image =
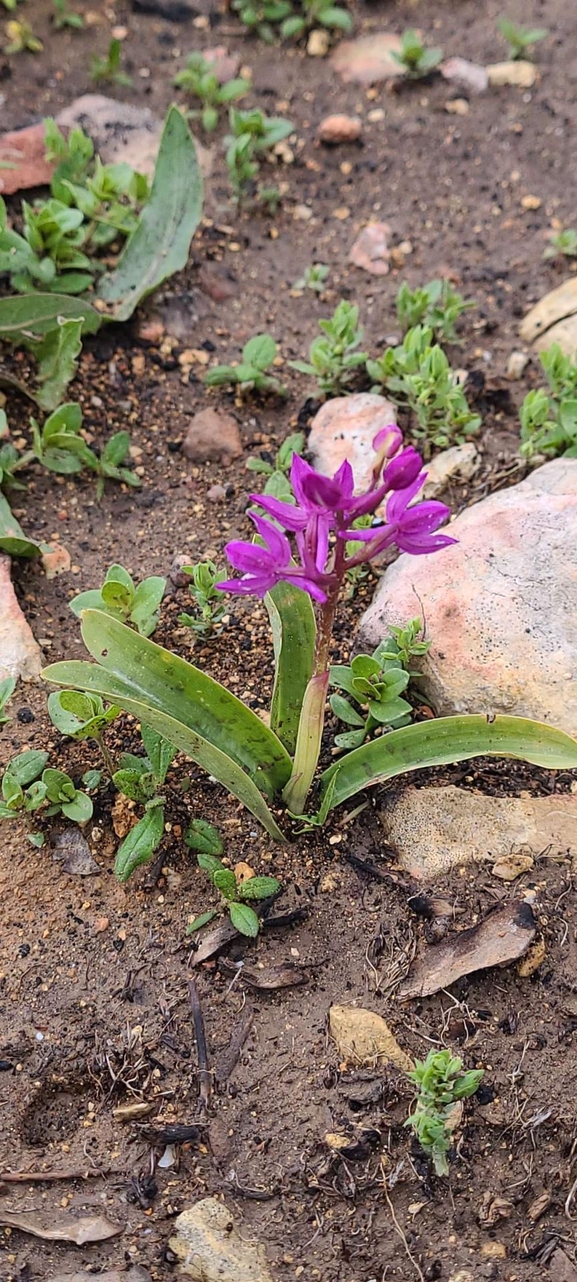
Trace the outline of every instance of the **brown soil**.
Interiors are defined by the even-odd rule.
[[[412,890],[383,846],[377,800],[350,826],[340,822],[279,852],[195,767],[185,795],[179,767],[170,775],[171,820],[160,862],[122,889],[114,880],[109,793],[99,798],[90,841],[102,871],[85,881],[65,874],[46,846],[37,852],[15,828],[2,826],[0,985],[0,1209],[103,1209],[126,1228],[112,1243],[79,1248],[40,1242],[17,1231],[0,1232],[0,1278],[6,1282],[141,1263],[156,1280],[174,1276],[168,1241],[175,1214],[209,1192],[224,1196],[245,1233],[266,1243],[273,1278],[352,1282],[448,1279],[462,1267],[475,1279],[530,1282],[545,1276],[556,1244],[575,1255],[574,1225],[563,1207],[574,1180],[577,903],[568,863],[544,855],[513,889],[476,867],[430,887],[451,900],[460,927],[507,899],[533,889],[547,958],[529,980],[512,968],[476,975],[436,997],[402,1006],[387,985],[428,935],[406,904]],[[48,4],[30,0],[25,13],[46,44],[43,55],[0,62],[3,127],[14,128],[55,112],[90,87],[88,54],[106,49],[111,22],[127,24],[126,59],[135,87],[114,92],[164,112],[181,52],[224,41],[253,69],[255,105],[289,114],[299,135],[295,162],[276,176],[289,184],[285,204],[273,221],[233,212],[217,136],[202,228],[196,236],[190,268],[149,305],[175,336],[170,356],[139,342],[137,328],[111,331],[87,344],[74,392],[97,443],[128,425],[145,472],[139,493],[109,486],[100,505],[89,480],[72,482],[38,473],[21,503],[23,523],[35,538],[61,538],[72,552],[72,575],[48,583],[34,564],[14,567],[22,604],[50,659],[82,653],[68,598],[99,583],[113,558],[136,574],[168,572],[175,557],[219,556],[225,538],[247,529],[244,514],[253,479],[243,466],[190,465],[179,450],[192,413],[207,403],[200,362],[185,380],[177,356],[186,348],[234,359],[248,336],[267,327],[279,341],[284,361],[304,355],[320,318],[343,296],[358,301],[372,351],[396,328],[392,301],[401,278],[414,285],[446,272],[479,306],[466,316],[454,363],[475,371],[478,404],[484,414],[483,471],[473,491],[449,495],[454,507],[515,477],[516,405],[530,381],[509,385],[503,375],[525,307],[562,276],[541,258],[552,216],[573,223],[577,186],[567,151],[576,112],[572,14],[560,0],[511,0],[508,16],[552,29],[539,55],[543,78],[530,94],[507,88],[472,100],[468,116],[446,114],[450,89],[439,80],[395,94],[342,86],[326,62],[244,39],[230,15],[210,14],[212,29],[178,25],[116,7],[80,34],[51,33]],[[298,913],[289,925],[266,928],[256,944],[234,943],[224,958],[267,966],[293,961],[306,967],[307,985],[276,993],[254,992],[221,961],[206,963],[197,976],[216,1088],[202,1120],[187,982],[193,957],[184,933],[187,918],[208,903],[206,882],[178,838],[191,813],[216,820],[226,836],[228,858],[279,874],[287,890],[274,912]],[[342,1064],[326,1032],[332,1002],[365,1004],[385,1015],[406,1051],[423,1058],[431,1045],[448,1045],[486,1073],[482,1089],[466,1111],[448,1181],[435,1179],[403,1127],[411,1090],[399,1075]],[[504,56],[494,28],[500,3],[438,0],[419,8],[407,1],[394,6],[367,3],[356,8],[357,30],[402,29],[417,20],[446,51],[489,62]],[[227,630],[194,655],[254,708],[265,708],[270,691],[271,660],[262,607],[233,604]],[[208,401],[237,413],[246,455],[274,448],[294,425],[310,421],[307,381],[284,366],[288,402],[245,402],[220,392]],[[43,692],[27,687],[15,702],[20,714],[2,733],[1,759],[27,746],[51,746],[73,774],[97,764],[93,749],[65,743],[46,723]],[[412,241],[405,267],[378,281],[345,265],[355,232],[374,215],[391,223],[394,243]],[[569,778],[489,763],[433,776],[490,791],[566,790]],[[334,109],[363,115],[363,144],[327,150],[314,142],[317,123]],[[177,1165],[155,1171],[166,1127],[199,1120],[207,1129],[177,1149]],[[289,293],[295,278],[314,260],[331,265],[330,292],[323,298]],[[90,1180],[1,1186],[2,1171],[89,1170]],[[191,652],[175,617],[187,605],[185,588],[166,601],[157,640]],[[338,641],[346,655],[356,619],[374,586],[368,580],[344,615]],[[113,1109],[143,1099],[153,1106],[144,1120],[120,1122]],[[323,1136],[344,1129],[352,1138],[346,1158],[330,1152]],[[250,1013],[250,1028],[236,1065],[225,1051]],[[529,1208],[546,1189],[552,1200],[535,1223]],[[292,208],[306,203],[314,212],[310,221],[293,221]],[[215,482],[227,488],[219,504],[206,497]],[[496,1219],[495,1198],[510,1202],[506,1218]],[[522,207],[526,194],[542,199],[537,211]],[[368,113],[379,106],[385,120],[370,123]],[[13,402],[12,423],[26,408]]]

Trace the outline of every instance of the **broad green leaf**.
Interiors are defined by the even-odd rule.
[[[51,693],[47,702],[50,719],[61,733],[77,740],[97,737],[105,725],[116,718],[120,709],[113,706],[105,710],[100,699],[72,690],[65,690]]]
[[[351,667],[355,678],[369,678],[376,675],[380,670],[380,666],[377,660],[371,656],[359,654],[351,661]]]
[[[48,768],[43,771],[42,780],[46,787],[46,793],[47,797],[50,802],[59,802],[66,799],[71,800],[74,796],[75,790],[73,782],[68,774],[63,771],[53,768]]]
[[[339,805],[358,792],[402,773],[437,765],[447,764],[483,755],[513,757],[549,769],[577,769],[577,741],[562,731],[529,719],[499,715],[491,719],[486,716],[473,714],[435,719],[398,729],[358,748],[324,772],[320,782],[322,798],[331,780],[336,779],[330,808]]]
[[[143,297],[153,291],[166,279],[186,266],[191,242],[201,217],[203,193],[202,182],[195,145],[185,118],[173,105],[167,115],[159,149],[150,196],[140,216],[137,226],[126,242],[115,269],[101,279],[98,293],[101,299],[111,306],[113,318],[119,321],[127,320]]]
[[[231,900],[234,898],[237,890],[235,873],[230,869],[222,867],[212,872],[212,880],[214,885],[218,890],[226,899]]]
[[[354,675],[350,667],[345,665],[332,665],[329,670],[329,684],[343,690],[355,697]]]
[[[229,904],[230,919],[232,924],[238,932],[247,937],[254,938],[258,935],[259,927],[259,920],[257,915],[252,908],[245,904],[233,902]]]
[[[370,700],[368,704],[369,711],[374,720],[385,725],[390,725],[400,718],[412,712],[411,706],[405,699],[392,697],[384,702],[374,700]]]
[[[155,776],[160,784],[164,783],[168,769],[176,753],[176,749],[160,735],[146,726],[141,726],[141,735],[148,758]]]
[[[135,591],[130,614],[130,618],[141,634],[148,637],[154,630],[158,621],[158,611],[163,598],[166,586],[166,579],[158,576],[151,576],[140,583]]]
[[[276,878],[269,876],[255,876],[240,884],[238,888],[238,895],[242,900],[257,901],[265,899],[275,894],[280,890],[281,884]]]
[[[346,724],[356,727],[364,727],[364,719],[354,707],[342,696],[338,694],[333,694],[330,698],[330,705],[333,712],[338,719]]]
[[[211,922],[217,914],[217,909],[210,909],[199,915],[187,926],[186,933],[188,935],[192,934]]]
[[[121,564],[115,563],[109,567],[107,572],[105,582],[110,582],[119,583],[125,586],[132,593],[135,589],[134,581],[128,571]]]
[[[267,369],[272,364],[277,352],[277,345],[273,338],[267,334],[259,334],[250,339],[243,348],[243,363],[263,371]]]
[[[0,298],[0,339],[9,342],[25,343],[39,339],[57,326],[59,319],[83,318],[83,334],[96,333],[104,318],[85,301],[72,298],[66,295],[34,293],[15,297]]]
[[[69,602],[69,607],[76,616],[80,617],[83,610],[88,609],[104,609],[104,603],[100,590],[94,590],[88,590],[80,593]]]
[[[11,556],[31,557],[40,554],[42,548],[32,540],[28,539],[14,516],[4,495],[0,491],[0,552],[4,552]]]
[[[154,852],[162,840],[164,829],[164,810],[162,806],[158,806],[146,812],[142,819],[133,827],[118,849],[116,856],[114,870],[119,881],[124,883],[137,868],[149,862]]]
[[[213,854],[207,851],[199,851],[197,858],[198,865],[202,870],[207,872],[212,878],[214,874],[224,868],[222,861]]]
[[[35,355],[39,363],[37,377],[41,387],[37,394],[37,401],[41,408],[47,411],[55,410],[62,401],[65,390],[74,377],[77,369],[77,360],[82,348],[82,335],[83,322],[82,317],[66,319],[59,316],[56,326],[48,332],[35,350]]]
[[[5,772],[4,777],[8,776],[20,786],[25,787],[37,779],[44,769],[49,758],[49,753],[38,750],[29,750],[16,756],[9,762]]]
[[[81,824],[88,822],[91,818],[93,813],[93,804],[91,798],[85,793],[81,791],[77,791],[75,796],[71,801],[62,803],[62,812],[66,817],[75,822]]]
[[[271,728],[291,755],[295,750],[302,702],[313,668],[316,627],[314,612],[309,594],[289,583],[279,583],[264,598],[271,625],[275,659],[275,679],[271,707]]]
[[[206,820],[199,818],[192,820],[184,838],[185,842],[191,849],[213,857],[223,854],[224,847],[222,839],[216,827]]]
[[[82,619],[82,636],[88,651],[107,672],[131,687],[131,697],[180,722],[218,748],[244,769],[270,799],[280,790],[290,775],[291,765],[289,756],[278,738],[256,714],[221,685],[188,662],[99,611],[86,611]]]
[[[44,671],[43,676],[47,681],[67,686],[72,685],[97,693],[134,715],[141,723],[145,722],[212,775],[254,815],[275,840],[282,842],[286,840],[257,786],[238,764],[223,751],[177,719],[136,698],[134,687],[110,675],[97,665],[79,661],[72,661],[53,665]]]
[[[101,593],[102,598],[106,610],[117,611],[126,616],[129,612],[132,602],[132,591],[122,583],[111,579],[107,579],[102,586]]]
[[[349,751],[355,749],[361,745],[365,740],[367,732],[364,727],[360,730],[356,730],[337,734],[334,740],[335,746]]]

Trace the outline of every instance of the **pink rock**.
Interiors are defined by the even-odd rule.
[[[54,170],[54,165],[45,160],[45,135],[44,124],[40,123],[20,130],[0,135],[0,161],[14,166],[14,168],[0,168],[0,194],[8,195],[30,188],[49,184]]]
[[[336,48],[331,58],[331,64],[346,83],[369,85],[403,75],[405,71],[392,55],[401,51],[401,39],[397,34],[383,33],[375,33],[350,41],[342,41]]]
[[[239,70],[240,64],[240,57],[235,54],[230,54],[228,50],[225,46],[221,45],[203,51],[204,60],[211,64],[212,69],[216,75],[221,85],[226,83],[235,78]]]
[[[438,713],[508,713],[543,720],[575,735],[577,725],[577,459],[560,459],[544,464],[519,485],[493,494],[464,511],[451,523],[450,530],[459,543],[430,556],[414,557],[404,554],[385,572],[374,600],[360,623],[360,641],[363,649],[375,647],[385,634],[387,623],[401,624],[418,614],[423,614],[432,646],[424,662],[421,690]]]
[[[355,142],[360,138],[362,130],[362,121],[357,117],[350,117],[345,115],[336,114],[326,117],[320,124],[317,133],[318,140],[329,145]]]
[[[463,58],[453,57],[442,63],[440,67],[440,71],[443,77],[457,87],[475,94],[483,93],[488,89],[489,81],[488,74],[485,67],[471,62]]]
[[[49,580],[53,579],[59,575],[70,571],[71,561],[71,556],[69,550],[62,544],[55,542],[53,546],[48,550],[42,552],[41,558],[46,577]]]
[[[390,254],[387,241],[391,231],[390,225],[383,222],[376,222],[368,225],[360,232],[349,252],[349,262],[375,276],[382,276],[388,274]]]
[[[214,460],[228,463],[242,454],[242,444],[236,419],[231,415],[211,408],[207,408],[194,415],[183,443],[183,452],[188,459],[195,462]]]
[[[309,439],[309,445],[315,467],[325,474],[332,475],[345,459],[350,462],[354,473],[356,490],[362,490],[370,479],[374,457],[372,441],[381,428],[396,420],[396,408],[381,395],[370,393],[360,393],[332,399],[326,402],[317,413],[312,424]]]
[[[42,661],[41,651],[23,614],[18,603],[11,580],[9,557],[0,555],[0,680],[10,677],[28,680],[37,677],[41,671]]]

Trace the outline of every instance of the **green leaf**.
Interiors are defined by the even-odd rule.
[[[289,583],[279,583],[264,598],[272,630],[275,661],[275,678],[272,698],[270,726],[292,756],[295,750],[302,702],[313,668],[316,627],[314,611],[309,594]]]
[[[259,931],[259,919],[256,913],[248,905],[234,902],[229,904],[229,911],[231,923],[240,934],[252,938],[256,938]]]
[[[77,360],[82,348],[82,339],[83,319],[66,319],[59,316],[56,326],[48,332],[35,350],[35,354],[39,364],[37,374],[41,387],[37,394],[37,401],[41,408],[47,411],[55,410],[62,400],[67,387],[74,377],[77,369]]]
[[[401,698],[391,698],[384,701],[374,700],[370,700],[368,704],[369,711],[374,720],[385,725],[390,725],[401,717],[411,713],[412,709],[410,704],[405,700]]]
[[[115,786],[123,795],[140,804],[144,804],[154,796],[156,790],[153,776],[147,768],[148,763],[143,761],[144,770],[132,769],[120,769],[113,774],[112,779]]]
[[[82,621],[82,635],[88,651],[107,672],[131,688],[130,697],[177,721],[201,736],[247,771],[254,782],[270,797],[283,787],[290,774],[291,765],[289,756],[277,737],[256,714],[221,685],[185,660],[137,634],[133,630],[97,611],[86,611]],[[152,724],[148,716],[142,716],[145,723]]]
[[[166,586],[166,579],[158,576],[151,576],[140,583],[135,591],[130,614],[130,618],[141,634],[148,637],[154,630],[158,621],[159,608],[163,598]]]
[[[367,732],[365,726],[361,729],[337,734],[334,740],[334,745],[347,751],[355,749],[361,745],[365,740]]]
[[[150,196],[140,216],[137,226],[126,242],[115,269],[101,279],[98,296],[112,307],[114,320],[123,321],[129,318],[142,298],[154,290],[166,279],[186,266],[191,242],[201,217],[203,193],[202,182],[195,145],[185,118],[173,105],[167,115],[158,154]]]
[[[265,899],[277,893],[281,889],[281,884],[276,878],[269,876],[255,876],[240,884],[238,888],[238,895],[242,900],[257,901]]]
[[[0,339],[12,343],[22,343],[26,345],[28,341],[40,339],[57,326],[60,319],[82,318],[83,322],[82,333],[87,334],[96,333],[104,318],[86,302],[63,295],[34,293],[15,297],[0,298]]]
[[[106,612],[116,612],[126,617],[131,609],[133,595],[131,589],[127,588],[123,583],[110,579],[106,579],[101,589],[101,594]]]
[[[212,872],[212,880],[214,885],[227,900],[232,900],[237,892],[236,878],[233,871],[225,867],[221,867]]]
[[[25,787],[37,779],[44,769],[49,758],[49,753],[37,750],[29,750],[16,756],[9,762],[3,778],[7,776],[21,787]]]
[[[216,827],[211,824],[206,820],[199,818],[192,820],[186,833],[184,840],[188,847],[194,850],[213,857],[223,854],[224,847],[222,839]]]
[[[350,666],[342,665],[332,665],[329,669],[329,684],[345,691],[355,697],[356,695],[354,680],[354,675]]]
[[[267,334],[261,334],[253,337],[246,343],[243,349],[243,363],[255,367],[259,370],[264,371],[272,364],[277,352],[277,345],[273,338]]]
[[[42,780],[46,787],[46,793],[47,799],[51,802],[60,802],[64,799],[72,800],[75,793],[75,788],[72,780],[66,772],[53,768],[48,768],[43,771]]]
[[[88,609],[104,609],[104,605],[101,590],[88,590],[78,594],[69,603],[69,607],[76,616],[80,617],[83,610]]]
[[[143,817],[131,830],[117,851],[114,868],[115,874],[120,882],[125,883],[137,868],[149,862],[162,839],[164,831],[164,810],[161,805],[147,811]]]
[[[141,735],[152,770],[159,784],[164,783],[168,769],[176,754],[175,747],[149,727],[144,725],[141,729]]]
[[[199,915],[187,926],[186,932],[187,936],[192,934],[211,922],[217,914],[217,909],[210,909]]]
[[[202,870],[207,872],[212,877],[217,871],[222,870],[224,866],[221,860],[214,855],[206,851],[200,851],[197,855],[197,861],[198,865]]]
[[[12,556],[32,557],[40,554],[42,549],[38,544],[26,537],[18,522],[12,513],[9,504],[4,496],[0,491],[0,551]]]
[[[102,771],[95,769],[88,769],[82,776],[82,781],[86,788],[90,790],[96,789],[100,784],[102,777]]]
[[[61,733],[77,740],[88,738],[94,738],[99,735],[103,727],[118,716],[119,709],[112,706],[105,710],[101,700],[74,690],[65,690],[51,693],[47,702],[50,719]]]
[[[364,727],[364,719],[356,709],[342,696],[338,694],[333,694],[330,698],[330,705],[333,712],[338,719],[346,724],[357,727]]]
[[[40,849],[45,845],[46,840],[45,835],[41,832],[34,833],[28,833],[27,838],[28,842],[35,848]]]
[[[91,818],[93,813],[93,804],[91,798],[85,793],[81,791],[77,791],[75,797],[69,802],[62,803],[62,812],[66,817],[75,822],[81,824],[88,822]]]
[[[109,567],[106,575],[105,582],[112,582],[121,584],[133,594],[135,587],[134,581],[128,571],[121,564],[115,563]]]
[[[541,723],[520,717],[498,716],[491,718],[474,714],[435,719],[398,729],[358,748],[324,772],[320,782],[322,797],[332,780],[336,778],[331,807],[339,805],[360,791],[403,773],[436,765],[452,763],[483,755],[513,757],[549,769],[577,769],[577,741],[562,731]]]

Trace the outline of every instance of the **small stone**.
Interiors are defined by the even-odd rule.
[[[242,454],[242,444],[237,420],[230,414],[207,407],[194,415],[183,442],[182,451],[189,460],[197,463],[213,460],[227,464]]]
[[[52,851],[54,859],[62,862],[62,870],[70,875],[79,876],[90,876],[100,873],[100,867],[93,857],[87,842],[79,828],[75,825],[58,834],[52,841]]]
[[[293,209],[293,218],[298,221],[310,221],[313,217],[313,210],[311,207],[304,204],[297,204]]]
[[[524,88],[531,88],[536,82],[538,73],[534,64],[526,60],[512,60],[487,65],[486,70],[490,87],[510,86]]]
[[[137,321],[135,328],[135,337],[137,341],[149,346],[159,346],[165,335],[165,327],[160,319],[149,318],[141,321]]]
[[[42,666],[42,657],[40,649],[20,608],[12,585],[10,571],[10,558],[0,554],[0,680],[10,677],[29,681],[39,676]]]
[[[384,109],[380,108],[375,108],[368,112],[367,119],[370,123],[379,123],[385,120],[385,113]]]
[[[318,411],[312,423],[309,439],[309,449],[313,457],[314,466],[323,473],[333,475],[343,462],[348,459],[353,469],[356,490],[363,490],[369,484],[374,460],[373,439],[383,427],[396,422],[396,411],[393,404],[380,395],[372,393],[357,393],[347,396],[330,399]]]
[[[472,478],[479,467],[480,459],[476,446],[471,442],[467,442],[461,445],[454,446],[435,455],[427,467],[427,480],[422,494],[427,499],[435,497],[443,491],[450,482],[457,479],[468,480]]]
[[[328,52],[330,44],[330,37],[327,29],[315,29],[310,32],[307,43],[307,54],[312,57],[325,57]]]
[[[237,76],[240,65],[240,57],[236,54],[231,54],[225,46],[221,45],[203,50],[203,54],[205,61],[209,63],[220,84],[224,85]]]
[[[128,163],[135,169],[149,176],[153,175],[162,129],[162,122],[153,115],[149,108],[137,106],[131,103],[123,103],[101,94],[86,94],[75,100],[57,116],[57,124],[69,129],[79,126],[91,137],[97,151],[104,163]]]
[[[15,167],[3,169],[0,165],[0,194],[8,195],[34,187],[49,185],[54,171],[54,164],[45,160],[45,127],[43,122],[19,130],[0,134],[0,161]]]
[[[526,872],[533,868],[534,862],[532,855],[521,852],[504,856],[495,862],[491,870],[493,876],[495,876],[504,881],[509,882],[513,881]]]
[[[223,302],[235,297],[238,292],[238,286],[236,281],[226,270],[213,263],[204,263],[199,272],[198,282],[201,290],[215,302]]]
[[[445,107],[445,111],[450,114],[464,116],[468,114],[470,109],[468,100],[461,98],[455,98],[446,102]]]
[[[104,916],[96,919],[94,926],[94,930],[97,934],[105,932],[108,928],[110,924],[110,919]]]
[[[431,557],[415,558],[403,553],[382,577],[373,603],[361,620],[359,645],[370,652],[384,637],[389,622],[402,624],[415,614],[415,601],[420,602],[433,645],[423,664],[421,688],[425,699],[441,715],[460,713],[504,713],[539,719],[575,735],[577,727],[577,687],[573,675],[577,667],[577,459],[560,458],[542,465],[520,484],[493,494],[463,511],[449,526],[458,542]],[[535,570],[535,548],[539,549],[538,566]]]
[[[505,1244],[497,1241],[489,1241],[481,1245],[481,1253],[485,1258],[494,1259],[503,1259],[507,1258],[507,1252]]]
[[[540,208],[542,204],[541,199],[537,196],[531,194],[527,194],[521,198],[521,205],[524,210],[530,211],[534,211]]]
[[[244,1282],[273,1282],[264,1247],[249,1236],[244,1223],[240,1231],[236,1226],[234,1216],[223,1203],[213,1197],[202,1199],[179,1215],[174,1223],[175,1235],[170,1238],[169,1247],[180,1262],[180,1274],[200,1282]]]
[[[518,975],[522,978],[529,978],[540,968],[546,957],[546,944],[541,936],[532,945],[524,958],[518,963],[517,970]]]
[[[576,331],[570,327],[575,325],[574,317],[577,312],[577,279],[573,275],[544,296],[526,315],[520,327],[520,334],[523,341],[529,343],[536,343],[538,349],[549,346],[555,341],[562,341],[556,336],[567,324],[569,341],[573,341],[572,347],[561,342],[564,352],[573,355],[577,347]]]
[[[69,571],[71,566],[71,554],[63,544],[55,543],[53,547],[48,551],[43,551],[41,555],[42,563],[47,579],[51,580],[61,574]]]
[[[522,351],[514,351],[509,356],[506,373],[507,378],[514,382],[521,379],[530,360],[529,354]]]
[[[528,1208],[527,1213],[527,1217],[535,1224],[551,1207],[553,1200],[553,1196],[548,1190],[544,1190],[542,1194],[535,1199]]]
[[[215,484],[208,489],[206,497],[208,501],[215,503],[223,501],[226,497],[226,491],[225,487],[219,484]]]
[[[577,1282],[577,1268],[571,1261],[564,1251],[559,1248],[554,1251],[549,1263],[551,1282]]]
[[[480,94],[487,90],[489,83],[489,79],[486,68],[460,57],[453,57],[442,63],[439,69],[442,76],[457,87],[475,94]]]
[[[331,56],[331,65],[345,82],[369,86],[390,79],[404,75],[404,69],[392,55],[400,52],[402,43],[399,35],[388,33],[377,32],[354,40],[341,41]]]
[[[399,1045],[384,1019],[374,1012],[360,1007],[332,1005],[329,1011],[329,1030],[343,1059],[359,1064],[377,1065],[381,1068],[388,1063],[404,1071],[409,1071],[412,1067],[412,1060]]]
[[[359,117],[351,117],[344,115],[335,114],[327,117],[320,124],[317,133],[318,140],[329,145],[335,145],[355,142],[361,137],[362,129],[362,123]]]
[[[390,254],[388,246],[388,238],[391,233],[391,227],[386,223],[382,222],[370,223],[360,232],[351,249],[348,256],[349,262],[375,276],[382,276],[389,273],[389,262]]]

